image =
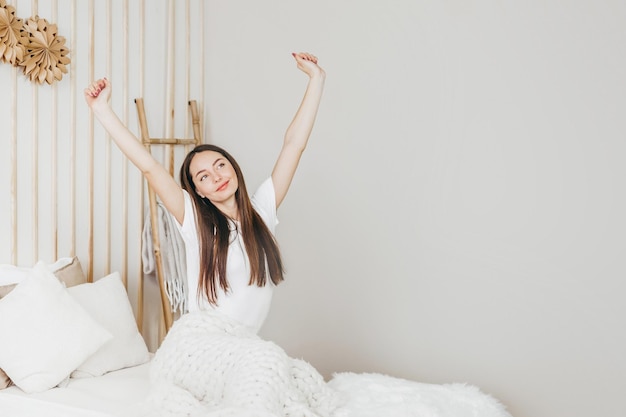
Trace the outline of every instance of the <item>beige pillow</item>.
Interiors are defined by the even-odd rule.
[[[12,385],[13,385],[12,382],[8,376],[0,368],[0,390],[4,389]]]
[[[80,262],[76,256],[72,258],[62,258],[53,264],[49,265],[55,276],[69,288],[73,286],[83,284],[87,282],[87,278],[82,269]],[[14,289],[17,284],[12,284],[8,285],[0,285],[0,299],[1,299]],[[12,267],[20,270],[25,268]]]
[[[83,284],[87,282],[87,278],[84,273],[81,266],[80,262],[76,256],[67,260],[70,262],[66,264],[55,270],[55,265],[59,263],[59,261],[55,264],[51,265],[54,274],[60,281],[64,283],[66,287],[71,287],[77,285]]]
[[[10,284],[12,285],[8,285],[0,286],[0,299],[1,299],[9,293],[17,284]]]

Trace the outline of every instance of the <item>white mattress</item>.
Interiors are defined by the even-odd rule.
[[[142,365],[113,372],[94,378],[70,379],[66,387],[55,388],[38,394],[26,394],[16,386],[0,391],[0,416],[13,417],[129,417],[137,415],[141,403],[147,395],[149,389],[148,376],[149,362]]]

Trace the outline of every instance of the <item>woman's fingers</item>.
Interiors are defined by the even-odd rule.
[[[107,85],[106,78],[104,79],[100,79],[92,83],[84,90],[86,95],[87,94],[93,97],[97,97],[100,93]]]
[[[312,54],[304,52],[300,52],[298,53],[292,53],[292,54],[296,59],[298,58],[313,62],[313,63],[317,63],[317,57]]]

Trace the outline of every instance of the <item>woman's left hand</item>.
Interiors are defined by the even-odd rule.
[[[324,70],[316,63],[318,62],[317,57],[309,53],[305,52],[301,52],[297,53],[292,53],[297,63],[297,67],[304,72],[310,77],[312,77],[321,75],[321,76],[325,75]]]

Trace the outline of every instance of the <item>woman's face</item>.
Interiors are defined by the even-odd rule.
[[[227,158],[218,152],[212,151],[204,151],[194,155],[190,163],[189,168],[192,180],[196,188],[197,194],[204,198],[208,198],[212,203],[221,203],[233,197],[238,188],[238,182],[235,170]]]

